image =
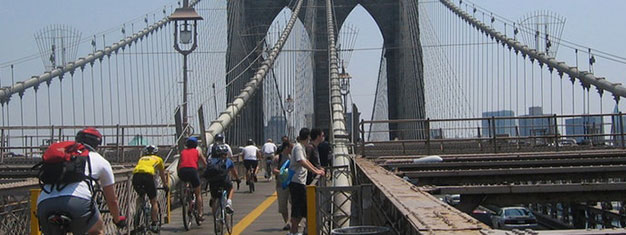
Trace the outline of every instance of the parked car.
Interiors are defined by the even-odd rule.
[[[450,205],[455,206],[459,204],[460,202],[460,194],[453,194],[451,195],[445,195],[443,201],[449,204]]]
[[[496,214],[492,216],[492,224],[493,228],[500,229],[537,229],[537,220],[530,210],[524,207],[503,207],[498,210]]]

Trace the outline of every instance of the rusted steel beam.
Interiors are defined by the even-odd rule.
[[[424,233],[439,234],[443,233],[448,234],[481,234],[481,230],[489,229],[488,226],[448,205],[442,202],[428,193],[423,191],[372,162],[362,158],[357,158],[356,160],[360,178],[358,180],[363,183],[371,183],[375,186],[373,194],[374,205],[377,205],[381,216],[385,218],[387,223],[391,224],[394,230],[400,234],[420,234]]]
[[[400,171],[429,170],[441,170],[464,169],[474,169],[507,168],[541,167],[577,166],[594,165],[609,165],[626,164],[626,156],[621,156],[619,157],[598,157],[578,158],[572,159],[568,158],[550,159],[528,159],[492,160],[464,161],[422,163],[400,164],[402,163],[382,164],[380,165],[388,169],[395,169]]]
[[[475,185],[500,184],[506,183],[508,184],[524,182],[544,182],[548,181],[581,182],[588,180],[597,180],[604,181],[614,178],[626,178],[626,165],[619,165],[615,166],[586,166],[564,167],[530,168],[508,169],[480,169],[460,171],[458,170],[442,171],[404,172],[399,172],[398,175],[409,177],[418,185]]]

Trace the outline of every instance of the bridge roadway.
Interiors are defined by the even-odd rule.
[[[233,200],[233,207],[235,211],[233,221],[235,225],[233,232],[234,235],[240,234],[281,235],[287,234],[287,231],[281,231],[284,224],[281,216],[278,212],[278,204],[276,198],[274,181],[268,181],[261,176],[256,184],[256,190],[253,194],[248,192],[248,186],[242,181],[239,190],[236,190]],[[214,234],[213,218],[211,214],[208,199],[210,196],[207,194],[204,198],[204,211],[205,221],[199,226],[194,222],[190,231],[185,231],[182,220],[182,213],[180,208],[174,209],[170,212],[172,217],[169,224],[163,224],[161,231],[161,235],[174,234]]]

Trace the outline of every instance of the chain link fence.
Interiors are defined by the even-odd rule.
[[[0,203],[0,234],[13,235],[22,235],[31,233],[31,221],[37,208],[31,208],[30,196],[29,189],[38,189],[40,185],[34,180],[29,180],[28,182],[11,185],[2,185],[5,187],[0,187],[2,191],[2,197]],[[105,234],[129,234],[132,229],[133,219],[135,213],[137,209],[136,204],[138,196],[132,188],[132,169],[115,171],[115,191],[117,196],[121,214],[127,216],[127,228],[120,230],[113,223],[111,214],[107,213],[109,209],[101,191],[96,190],[95,200],[100,211],[105,225]],[[168,199],[163,191],[159,189],[157,197],[160,205],[160,212],[163,216],[164,222],[168,222]],[[161,185],[160,178],[156,185]]]

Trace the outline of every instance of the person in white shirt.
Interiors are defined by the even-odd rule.
[[[299,133],[298,140],[291,153],[290,160],[289,170],[295,172],[289,184],[289,190],[291,198],[292,207],[291,208],[291,221],[290,234],[297,234],[298,232],[299,224],[302,218],[306,218],[307,214],[305,185],[307,176],[307,169],[312,172],[318,175],[325,176],[325,171],[321,168],[317,168],[310,163],[307,159],[304,146],[308,143],[310,136],[310,130],[307,128],[302,128]]]
[[[271,179],[272,173],[271,175],[272,170],[271,165],[273,158],[276,153],[277,149],[277,147],[273,142],[271,138],[270,137],[262,147],[261,150],[263,155],[265,159],[265,178],[269,180],[271,180]]]
[[[70,183],[61,188],[48,184],[44,185],[42,192],[39,196],[37,202],[37,215],[43,234],[61,234],[60,227],[51,223],[49,218],[62,213],[72,219],[68,230],[74,234],[104,234],[104,223],[96,206],[89,186],[87,181],[80,181],[82,182]],[[76,137],[76,142],[84,145],[89,151],[89,159],[85,168],[85,175],[90,177],[99,182],[108,207],[113,218],[113,221],[120,229],[126,226],[125,216],[121,216],[114,187],[114,176],[110,163],[95,150],[101,144],[102,136],[99,131],[93,128],[87,128],[79,131]]]
[[[209,145],[207,155],[206,153],[207,159],[210,159],[212,157],[214,149],[215,151],[217,147],[218,146],[223,145],[228,149],[228,153],[227,155],[230,160],[231,158],[231,161],[236,161],[233,158],[232,150],[230,146],[224,142],[224,137],[222,134],[219,134],[215,135],[215,140],[213,144]]]
[[[249,177],[247,173],[246,175],[246,182],[249,182],[249,180],[254,180],[256,183],[257,179],[256,175],[258,171],[258,160],[261,159],[261,154],[260,150],[256,147],[253,140],[249,139],[247,142],[246,146],[242,149],[242,153],[244,161],[244,167],[246,168],[246,172],[247,172],[251,169],[253,169],[253,173],[252,175],[253,179],[249,179]]]

